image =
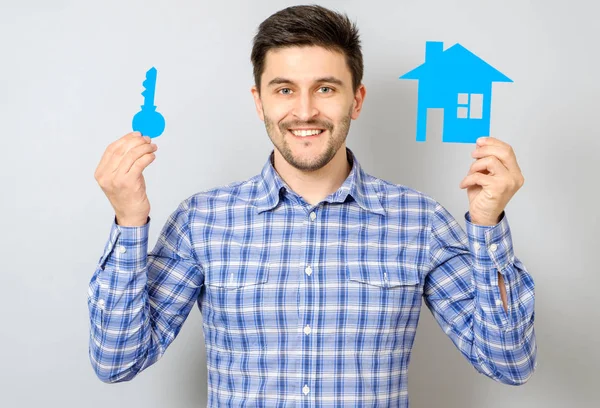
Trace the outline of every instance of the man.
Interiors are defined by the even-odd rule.
[[[351,121],[358,118],[366,94],[358,33],[347,17],[318,6],[295,6],[277,12],[261,24],[252,49],[255,83],[251,90],[258,112],[275,147],[258,176],[188,196],[169,217],[152,252],[146,252],[150,218],[142,171],[155,157],[156,146],[138,133],[129,134],[108,146],[95,175],[116,212],[109,240],[89,285],[90,358],[98,378],[107,383],[128,381],[158,360],[176,337],[196,301],[202,313],[207,353],[209,406],[365,406],[408,407],[407,372],[422,298],[443,330],[478,372],[507,385],[525,384],[535,369],[537,350],[534,329],[534,280],[515,255],[504,207],[524,182],[511,146],[495,138],[481,138],[472,156],[477,159],[459,186],[468,192],[469,210],[466,214],[466,234],[443,206],[417,190],[378,179],[363,171],[354,153],[344,145]]]

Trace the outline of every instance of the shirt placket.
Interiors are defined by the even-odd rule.
[[[313,279],[318,271],[314,263],[316,248],[315,242],[318,242],[318,208],[315,207],[306,214],[304,233],[307,246],[299,251],[300,255],[298,265],[299,278],[298,295],[298,320],[297,327],[300,338],[300,349],[302,352],[298,359],[297,366],[301,366],[300,391],[300,399],[302,407],[310,407],[314,405],[312,395],[314,379],[312,375],[313,367],[312,351],[313,345],[313,339],[316,329],[313,325],[314,317],[314,290]]]

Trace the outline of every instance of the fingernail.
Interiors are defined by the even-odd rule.
[[[144,136],[144,139],[148,142],[152,141],[150,140],[152,139],[148,136]]]

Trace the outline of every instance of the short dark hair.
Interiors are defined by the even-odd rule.
[[[261,80],[266,54],[271,49],[299,46],[320,46],[331,51],[337,51],[344,55],[352,77],[353,92],[356,92],[362,81],[364,67],[359,35],[356,23],[352,23],[346,14],[341,14],[318,5],[300,5],[288,7],[273,14],[261,23],[254,38],[251,58],[255,83],[260,95]]]

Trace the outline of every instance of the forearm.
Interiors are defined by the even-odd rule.
[[[495,226],[500,222],[504,215],[503,213],[494,220],[489,220],[479,219],[473,216],[470,217],[470,221],[473,225],[482,226]],[[503,303],[503,307],[507,313],[508,310],[506,291],[504,280],[501,274],[498,271],[498,284],[502,301]]]
[[[159,360],[176,337],[199,295],[204,279],[201,267],[193,255],[193,248],[189,238],[187,202],[183,202],[171,215],[163,228],[153,251],[147,252],[149,222],[142,226],[124,227],[114,223],[110,238],[90,283],[88,301],[91,322],[90,343],[90,358],[98,377],[105,382],[118,382],[130,380],[143,370]]]
[[[107,383],[112,383],[130,380],[139,372],[154,362],[158,357],[157,347],[152,342],[149,307],[147,300],[145,271],[140,271],[136,274],[124,272],[97,270],[90,284],[88,300],[91,322],[89,345],[89,356],[93,367],[99,379]],[[119,282],[109,288],[102,288],[103,282]]]
[[[510,228],[504,212],[494,225],[479,225],[472,221],[480,221],[467,218],[467,227],[473,263],[473,279],[475,287],[475,312],[473,318],[473,349],[471,353],[476,354],[475,361],[479,360],[480,368],[499,381],[514,385],[521,384],[527,380],[535,368],[536,354],[535,334],[533,326],[534,314],[534,282],[524,265],[515,257]]]
[[[503,272],[511,283],[507,293],[504,276],[496,271],[497,279],[484,284],[482,276],[476,277],[476,283],[475,310],[473,318],[473,341],[470,353],[473,362],[478,365],[479,371],[505,384],[518,385],[525,383],[534,371],[536,365],[537,349],[534,326],[533,298],[532,296],[533,280],[517,259],[518,266],[512,265],[506,268]],[[500,287],[497,294],[489,290],[494,287]],[[498,292],[502,298],[500,306],[498,303]],[[487,272],[475,272],[483,274]]]
[[[98,378],[107,383],[117,382],[129,380],[145,367],[157,359],[157,348],[152,342],[149,306],[147,288],[147,239],[148,225],[139,227],[130,227],[118,226],[115,221],[112,227],[109,241],[90,281],[88,289],[88,304],[90,319],[89,357]]]

